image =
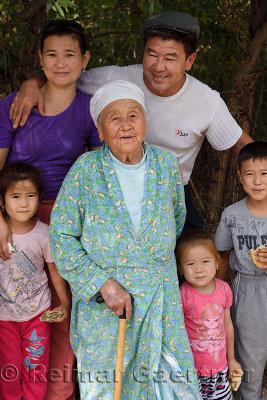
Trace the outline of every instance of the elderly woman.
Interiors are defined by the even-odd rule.
[[[100,139],[106,142],[102,149],[82,155],[74,165],[67,176],[60,191],[51,216],[51,242],[55,261],[61,274],[70,284],[73,295],[73,305],[71,327],[71,342],[78,361],[79,380],[82,399],[112,399],[118,327],[118,316],[126,309],[127,322],[122,390],[122,399],[200,399],[194,371],[193,361],[183,319],[174,254],[175,245],[184,223],[185,215],[184,196],[178,162],[170,153],[144,145],[143,141],[146,131],[144,96],[142,90],[130,82],[115,81],[105,85],[96,92],[91,101],[91,115],[98,127]],[[95,300],[98,291],[102,294],[106,304],[98,304]],[[132,310],[129,292],[136,299]]]

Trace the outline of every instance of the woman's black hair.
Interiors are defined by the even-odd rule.
[[[242,149],[241,149],[238,155],[238,167],[240,171],[242,163],[252,158],[254,162],[257,159],[261,160],[263,159],[267,159],[267,142],[261,141],[257,141],[246,144]]]
[[[33,183],[39,196],[40,200],[42,196],[42,182],[40,174],[38,170],[34,167],[26,163],[22,162],[16,162],[12,163],[6,164],[0,172],[0,195],[1,201],[4,206],[5,200],[5,195],[9,188],[16,184],[18,181],[29,180]]]
[[[46,38],[53,35],[60,36],[66,36],[64,35],[70,36],[74,39],[78,41],[82,54],[85,54],[88,49],[86,35],[84,29],[78,22],[70,20],[54,20],[48,22],[44,27],[40,35],[40,49],[41,53],[43,52],[44,42]]]

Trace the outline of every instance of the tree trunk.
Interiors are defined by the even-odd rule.
[[[46,6],[47,0],[35,0],[34,2],[30,0],[22,0],[22,7],[23,11],[18,15],[18,22],[14,24],[14,21],[10,20],[8,24],[8,29],[6,29],[6,35],[2,38],[2,43],[5,50],[7,69],[8,78],[11,83],[11,90],[17,90],[23,81],[37,74],[39,70],[38,49],[39,43],[38,43],[40,28],[46,19]],[[14,34],[19,35],[20,48],[14,48],[10,38],[10,28],[13,28]]]
[[[266,20],[267,2],[255,0],[251,2],[251,17],[248,42],[246,52],[236,76],[236,84],[232,95],[229,100],[228,105],[230,111],[244,131],[249,134],[253,131],[254,119],[255,115],[254,108],[256,101],[255,97],[258,78],[261,72],[257,71],[260,58],[260,54],[263,49],[267,39],[267,24]],[[208,165],[211,167],[209,171],[204,172],[204,177],[208,182],[206,199],[204,202],[206,206],[205,221],[206,219],[206,230],[210,232],[214,232],[220,219],[221,212],[223,208],[239,200],[244,194],[241,185],[238,185],[236,157],[230,150],[219,153],[215,151],[207,144],[204,145],[203,153],[198,160],[201,164],[201,169],[203,172],[203,165]]]
[[[244,131],[252,135],[253,134],[253,130],[255,115],[254,109],[257,102],[256,94],[257,84],[260,73],[258,70],[260,55],[267,41],[267,20],[266,22],[267,11],[266,2],[262,2],[262,8],[258,7],[258,11],[262,11],[262,23],[260,24],[259,12],[253,12],[257,8],[255,5],[257,1],[252,2],[252,17],[250,28],[250,39],[248,43],[247,54],[240,66],[236,76],[237,90],[235,94],[230,98],[229,105],[229,109],[232,114],[237,117],[238,122]],[[243,191],[240,185],[237,184],[237,176],[236,171],[237,167],[236,162],[236,158],[231,152],[228,162],[228,174],[226,174],[224,197],[224,204],[230,204],[239,200],[240,196],[240,187],[243,196]],[[233,192],[231,189],[233,182],[235,190]]]

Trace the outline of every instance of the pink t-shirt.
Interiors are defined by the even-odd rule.
[[[0,320],[5,321],[14,321],[18,322],[27,321],[31,319],[49,307],[51,303],[51,296],[46,273],[44,269],[44,262],[53,262],[53,260],[49,244],[49,226],[43,223],[38,220],[34,228],[26,234],[21,235],[13,234],[13,245],[15,252],[11,254],[11,258],[5,261],[0,258]]]
[[[200,293],[194,289],[186,282],[180,288],[184,314],[185,324],[191,347],[194,358],[195,368],[199,376],[210,376],[222,371],[227,367],[226,348],[226,334],[224,322],[224,310],[229,308],[232,304],[232,291],[227,283],[214,277],[216,286],[214,293],[208,295]]]

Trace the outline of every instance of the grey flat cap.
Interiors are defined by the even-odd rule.
[[[193,33],[198,40],[200,32],[200,28],[198,23],[194,17],[188,14],[180,12],[172,11],[167,11],[152,16],[145,20],[142,27],[144,33],[147,29],[156,28],[166,28],[180,32],[185,33]]]

